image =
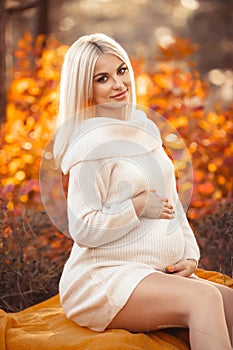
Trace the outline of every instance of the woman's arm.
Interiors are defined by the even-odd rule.
[[[140,224],[138,217],[131,199],[126,200],[119,203],[115,202],[108,205],[105,204],[106,193],[108,190],[108,185],[105,179],[108,179],[108,174],[105,176],[101,176],[101,174],[95,175],[95,170],[90,167],[85,172],[84,177],[80,176],[80,166],[78,165],[72,168],[70,174],[68,198],[68,209],[69,227],[70,233],[74,241],[81,246],[88,247],[97,247],[114,241],[124,236],[134,228]]]

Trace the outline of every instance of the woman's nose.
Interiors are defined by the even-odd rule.
[[[114,79],[113,88],[116,89],[123,89],[124,87],[124,82],[123,82],[121,77],[115,77]]]

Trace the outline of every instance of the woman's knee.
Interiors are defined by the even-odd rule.
[[[223,307],[223,298],[221,293],[218,288],[217,288],[213,285],[209,284],[209,285],[204,283],[198,282],[197,286],[193,289],[193,293],[192,297],[195,305],[192,306],[202,309],[206,309],[206,311],[214,309],[215,309],[217,305],[220,309],[221,308]]]

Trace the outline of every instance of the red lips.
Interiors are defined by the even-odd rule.
[[[125,89],[124,91],[118,94],[111,96],[109,97],[114,98],[121,98],[122,97],[127,93],[128,89]]]

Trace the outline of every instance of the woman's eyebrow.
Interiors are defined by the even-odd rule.
[[[106,72],[99,72],[101,73],[97,73],[93,78],[96,78],[97,76],[104,75],[108,75],[108,73]],[[125,65],[124,61],[116,70],[119,71],[117,70],[121,69],[121,67]]]
[[[93,78],[97,78],[95,77],[102,75],[107,75],[109,73],[105,72],[99,72],[101,73],[97,73],[96,76],[95,74]]]
[[[117,69],[117,71],[123,66],[126,64],[123,62],[122,63]]]

